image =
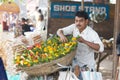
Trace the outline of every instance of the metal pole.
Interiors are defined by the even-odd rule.
[[[120,23],[119,25],[120,18],[120,14],[119,16],[120,12],[120,0],[116,0],[115,11],[114,25],[114,36],[113,34],[114,38],[113,53],[113,72],[112,77],[113,75],[114,80],[116,80],[116,75],[118,63],[118,56],[116,56],[117,51],[116,50],[116,39],[119,32],[120,34],[119,28],[120,30]]]
[[[81,10],[84,10],[84,0],[82,0],[81,5]]]

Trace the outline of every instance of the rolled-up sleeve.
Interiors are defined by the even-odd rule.
[[[104,50],[104,45],[100,39],[97,33],[93,36],[94,40],[94,44],[95,43],[99,44],[100,47],[98,51],[101,52],[105,51]]]
[[[99,43],[100,49],[99,47],[99,52],[103,52],[104,51],[104,47],[103,43]]]
[[[72,34],[75,27],[75,24],[74,24],[67,26],[63,28],[61,28],[57,30],[57,34],[59,34],[59,31],[62,30],[64,35],[68,35]]]

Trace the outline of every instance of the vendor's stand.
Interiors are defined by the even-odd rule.
[[[30,49],[25,49],[28,51],[22,51],[24,52],[21,54],[18,53],[16,57],[15,55],[15,65],[16,63],[18,67],[16,68],[27,73],[28,75],[33,76],[47,75],[55,72],[61,69],[57,64],[58,63],[66,66],[67,65],[71,64],[72,61],[74,57],[76,52],[75,48],[76,42],[73,42],[71,41],[67,43],[62,43],[58,42],[58,38],[56,38],[52,37],[54,38],[46,39],[48,40],[44,42],[39,44],[40,43],[35,44],[34,47],[27,47]],[[38,61],[35,60],[37,59]],[[32,58],[32,62],[31,60]],[[22,64],[21,62],[22,60]],[[25,55],[24,53],[25,52]],[[27,56],[29,57],[26,57]]]
[[[2,47],[2,50],[5,50],[0,53],[4,53],[3,52],[5,53],[3,54],[7,56],[6,63],[7,64],[6,69],[9,70],[7,71],[12,73],[9,73],[13,75],[17,74],[21,74],[21,72],[26,73],[27,73],[27,76],[36,76],[47,75],[55,72],[61,69],[57,64],[58,63],[62,64],[63,65],[68,65],[72,62],[72,58],[73,59],[75,55],[75,51],[74,50],[72,51],[68,54],[67,55],[54,60],[52,60],[49,62],[47,62],[43,63],[43,62],[29,67],[23,66],[16,66],[16,64],[14,62],[15,55],[17,55],[17,53],[23,54],[24,53],[19,53],[23,51],[27,48],[26,42],[25,44],[24,41],[21,39],[25,39],[28,40],[27,38],[24,38],[20,36],[16,38],[15,39],[13,34],[8,32],[3,32],[5,33],[1,33],[0,36],[1,36],[0,39],[0,50]],[[33,35],[29,37],[31,37],[32,39],[32,36],[34,41],[34,39],[35,35]],[[37,38],[39,36],[37,35],[36,35]],[[41,42],[40,40],[39,44]],[[27,41],[29,42],[31,41]],[[34,44],[36,44],[35,42]],[[19,71],[16,71],[17,70]]]

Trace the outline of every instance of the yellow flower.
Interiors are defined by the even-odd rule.
[[[69,52],[70,50],[70,48],[68,48],[67,47],[66,52]]]
[[[47,52],[47,48],[45,46],[44,51],[45,52]]]
[[[50,44],[53,42],[50,40],[48,40],[47,43]]]
[[[65,43],[65,47],[68,47],[69,45],[69,43]]]
[[[47,46],[48,49],[52,47],[51,46]]]
[[[38,60],[36,59],[32,61],[35,63],[38,63]]]
[[[53,51],[53,47],[51,47],[50,46],[49,51]]]
[[[73,45],[77,44],[77,42],[72,42],[72,46]]]
[[[72,37],[72,41],[76,41],[78,39],[76,37]]]
[[[49,54],[50,52],[51,54],[55,52],[53,50],[49,50]]]
[[[40,53],[37,51],[36,54],[37,55]]]
[[[23,64],[26,65],[28,64],[28,61],[23,61]]]
[[[57,49],[56,51],[57,47],[54,47],[53,50],[54,52],[57,51]]]
[[[52,55],[50,54],[49,53],[48,58],[51,60],[52,59]]]
[[[19,55],[18,54],[15,58],[15,59],[19,60],[21,56]]]
[[[59,56],[56,52],[55,55],[57,58]]]
[[[16,60],[15,62],[18,66],[20,64],[20,60]]]
[[[64,55],[65,55],[65,52],[60,53]]]

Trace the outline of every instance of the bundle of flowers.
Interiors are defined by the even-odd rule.
[[[72,51],[75,50],[76,46],[77,46],[77,42],[75,37],[71,36],[67,36],[68,40],[68,42],[63,43],[61,42],[59,37],[55,35],[52,37],[47,39],[46,41],[39,43],[36,44],[31,47],[27,47],[22,53],[17,53],[17,55],[15,55],[14,62],[17,66],[23,67],[27,67],[32,66],[36,64],[42,63],[49,62],[53,60],[55,60],[64,56],[68,54]]]

